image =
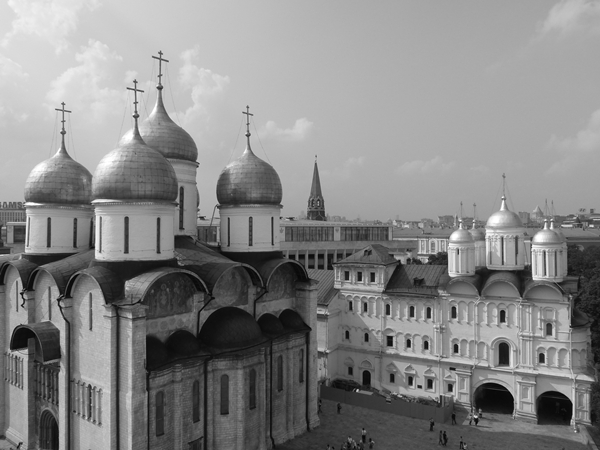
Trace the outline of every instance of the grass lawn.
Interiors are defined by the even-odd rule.
[[[318,449],[325,450],[328,443],[338,450],[349,435],[358,441],[363,426],[367,432],[367,438],[372,437],[376,443],[375,450],[396,450],[400,449],[419,450],[439,448],[438,444],[439,430],[446,430],[449,440],[447,448],[458,449],[461,434],[469,449],[504,450],[562,450],[587,450],[588,447],[584,445],[580,434],[574,433],[567,425],[539,425],[513,420],[507,415],[484,413],[484,417],[477,427],[464,425],[466,412],[457,410],[457,425],[436,424],[433,432],[429,432],[429,421],[409,418],[342,404],[342,414],[338,415],[335,411],[335,403],[324,400],[320,426],[287,443],[277,446],[277,450],[299,450]]]

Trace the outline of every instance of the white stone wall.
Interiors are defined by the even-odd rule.
[[[280,239],[279,226],[280,206],[267,205],[245,206],[226,206],[220,205],[221,249],[224,253],[229,252],[255,252],[278,251]],[[250,218],[252,218],[252,246],[250,242]]]
[[[175,171],[178,181],[178,204],[174,217],[174,222],[173,227],[176,235],[182,235],[195,236],[197,231],[197,219],[198,205],[196,175],[198,163],[194,162],[177,159],[168,159]],[[180,197],[181,187],[184,191],[183,214],[183,228],[180,228],[180,217],[181,199]]]

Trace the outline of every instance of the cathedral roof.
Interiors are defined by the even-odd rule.
[[[263,335],[259,326],[252,316],[244,310],[234,307],[222,307],[214,312],[207,318],[202,327],[199,336],[202,342],[208,346],[214,348],[218,351],[247,348],[262,344],[267,340]]]
[[[159,86],[156,104],[149,117],[142,122],[139,126],[139,132],[142,138],[147,145],[160,152],[165,158],[185,160],[195,162],[198,157],[198,151],[195,142],[189,134],[172,120],[165,109],[162,97],[162,86]],[[125,134],[121,140],[122,144],[131,140],[134,130],[132,129]]]
[[[559,235],[548,227],[548,222],[546,219],[545,223],[544,228],[535,234],[532,240],[532,244],[536,245],[553,244],[562,244],[563,241]]]
[[[474,244],[474,239],[471,233],[467,230],[464,227],[462,220],[460,222],[459,228],[450,235],[449,239],[449,243],[454,244]]]
[[[287,309],[282,311],[279,317],[281,322],[285,328],[291,331],[299,332],[306,331],[310,331],[311,329],[303,320],[299,314],[295,310]]]
[[[29,175],[25,184],[24,197],[26,202],[39,203],[70,204],[85,205],[91,202],[92,182],[92,175],[84,166],[73,160],[66,151],[63,134],[62,143],[56,154],[47,160],[36,165]]]
[[[444,275],[447,275],[447,265],[425,265],[411,264],[409,265],[399,265],[395,270],[386,286],[386,291],[391,292],[412,292],[433,294],[437,294],[438,286],[442,285]]]
[[[363,263],[374,264],[383,264],[385,265],[397,263],[399,262],[394,257],[389,254],[389,249],[380,244],[371,244],[363,249],[336,263],[337,264],[356,263],[365,264]]]
[[[118,147],[103,157],[95,171],[92,184],[92,200],[107,199],[115,200],[152,201],[176,201],[178,194],[178,183],[174,169],[162,154],[147,145],[140,136],[136,125],[132,134],[126,139],[121,141]]]
[[[280,336],[286,333],[286,331],[281,321],[274,315],[269,313],[265,313],[259,318],[258,323],[263,333],[269,336],[274,337]]]
[[[503,195],[500,210],[492,214],[487,221],[486,228],[496,229],[513,228],[522,228],[523,226],[521,220],[517,214],[509,210],[506,204],[506,199]]]
[[[225,167],[219,176],[216,189],[218,202],[222,205],[244,205],[261,204],[280,205],[282,200],[282,185],[278,174],[272,166],[259,158],[252,152],[249,138],[250,132],[245,134],[248,138],[247,146],[242,156]]]

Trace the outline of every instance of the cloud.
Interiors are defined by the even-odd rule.
[[[68,109],[77,109],[78,113],[87,112],[91,113],[92,119],[97,120],[109,115],[117,113],[123,109],[123,97],[126,92],[124,88],[116,90],[107,87],[112,80],[112,73],[118,72],[123,59],[115,52],[110,50],[108,46],[98,41],[90,39],[87,46],[81,48],[80,52],[75,55],[75,59],[79,64],[68,69],[53,81],[51,83],[51,89],[46,96],[46,100],[51,103],[47,107],[53,109],[64,100]]]
[[[277,126],[277,124],[273,121],[268,121],[259,131],[259,135],[264,139],[277,139],[292,142],[302,141],[310,135],[314,127],[314,123],[305,118],[301,118],[296,120],[292,128],[287,128],[283,129]]]
[[[183,61],[183,66],[179,69],[178,80],[181,86],[185,89],[190,89],[193,105],[185,111],[183,122],[187,124],[199,119],[206,121],[210,119],[209,112],[211,104],[225,93],[230,83],[230,78],[227,76],[220,75],[208,69],[199,67],[196,63],[199,57],[199,47],[195,46],[194,48],[183,51],[180,56]]]
[[[444,162],[442,157],[437,156],[432,159],[427,161],[421,160],[417,160],[406,162],[397,168],[394,172],[398,175],[427,174],[434,174],[445,173],[451,170],[456,166],[455,162]]]
[[[350,157],[340,165],[336,166],[332,171],[328,170],[320,170],[322,180],[323,179],[348,180],[353,176],[355,172],[363,166],[366,159],[365,156],[360,156],[358,157]]]
[[[10,84],[13,85],[25,80],[29,77],[29,74],[24,71],[21,65],[12,60],[11,59],[0,54],[0,87],[6,86]]]
[[[6,46],[14,36],[21,34],[39,37],[43,40],[49,42],[55,49],[56,53],[60,53],[69,47],[67,37],[76,30],[79,20],[79,16],[83,9],[94,10],[100,5],[100,0],[8,0],[8,5],[14,12],[17,17],[12,22],[12,29],[4,37],[1,44]]]
[[[563,38],[575,34],[600,34],[600,2],[596,0],[562,0],[553,6],[548,15],[538,28],[538,38],[554,35]]]

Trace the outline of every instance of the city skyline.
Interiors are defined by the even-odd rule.
[[[272,164],[283,182],[283,216],[295,216],[307,206],[315,154],[318,158],[326,214],[371,219],[403,218],[416,220],[436,214],[457,214],[463,200],[465,215],[472,216],[472,204],[477,203],[478,217],[485,218],[499,208],[503,173],[507,175],[510,210],[529,211],[553,199],[556,212],[563,215],[595,207],[598,183],[595,169],[600,161],[600,62],[592,56],[600,45],[600,2],[580,0],[513,2],[325,2],[197,2],[193,4],[132,1],[122,5],[96,0],[10,1],[0,5],[0,122],[4,140],[4,176],[0,184],[5,200],[20,201],[28,172],[59,149],[60,102],[73,112],[67,119],[67,151],[93,173],[101,157],[116,147],[121,136],[132,126],[131,96],[126,89],[136,78],[144,92],[139,109],[144,119],[154,105],[158,65],[151,57],[161,50],[169,61],[164,67],[165,103],[171,117],[195,138],[199,151],[198,180],[201,214],[211,217],[216,201],[216,179],[223,168],[242,153],[244,145],[243,111],[248,104],[253,115],[252,147],[256,155]]]

